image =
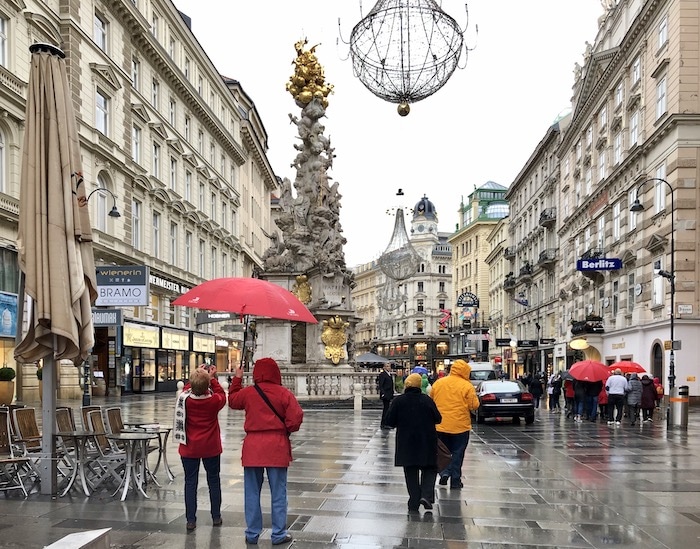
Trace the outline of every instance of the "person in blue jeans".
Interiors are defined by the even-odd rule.
[[[453,362],[448,376],[439,379],[433,384],[430,396],[434,401],[443,420],[436,427],[439,439],[445,444],[452,454],[450,465],[444,470],[439,472],[440,477],[439,484],[446,485],[449,481],[451,489],[461,489],[463,485],[461,478],[464,455],[468,444],[471,427],[471,412],[479,408],[479,401],[474,388],[469,379],[471,368],[466,361],[459,359]]]
[[[299,430],[303,420],[303,412],[294,394],[282,385],[281,373],[277,364],[272,358],[261,358],[255,362],[253,372],[253,386],[242,387],[243,369],[237,368],[229,390],[228,403],[232,409],[245,410],[244,430],[246,434],[242,446],[242,464],[244,468],[244,511],[246,522],[245,538],[247,544],[257,544],[263,525],[261,505],[261,491],[265,472],[269,482],[271,497],[271,545],[289,544],[294,538],[287,532],[287,472],[292,459],[290,434]]]

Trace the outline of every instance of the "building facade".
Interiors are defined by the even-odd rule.
[[[190,21],[168,0],[121,0],[113,2],[69,3],[54,1],[7,2],[0,7],[0,22],[4,30],[0,75],[4,84],[0,90],[0,193],[1,291],[17,295],[17,266],[15,244],[17,229],[20,161],[31,42],[49,42],[64,49],[69,83],[75,107],[84,172],[94,232],[95,265],[118,275],[122,266],[146,273],[147,299],[138,305],[114,303],[96,310],[117,309],[121,312],[119,323],[97,324],[92,368],[106,380],[106,392],[171,391],[199,362],[212,362],[222,371],[237,360],[241,335],[231,327],[239,322],[199,324],[193,310],[171,305],[178,296],[202,281],[225,276],[251,276],[261,265],[261,256],[269,244],[270,198],[277,181],[265,156],[267,137],[257,112],[238,82],[222,78],[191,32]],[[2,338],[5,361],[12,355],[14,338]],[[117,218],[108,215],[114,205],[122,215]]]

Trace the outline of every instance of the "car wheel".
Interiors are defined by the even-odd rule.
[[[525,422],[528,426],[529,425],[535,422],[535,417],[534,413],[526,416],[525,417]]]
[[[513,422],[513,424],[519,424],[520,422],[520,417],[518,416],[513,416],[512,420]]]

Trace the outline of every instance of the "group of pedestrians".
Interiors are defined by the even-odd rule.
[[[392,399],[386,413],[382,417],[382,426],[396,429],[395,466],[403,467],[408,497],[408,512],[418,512],[421,505],[427,510],[431,510],[435,499],[435,482],[439,475],[439,485],[458,490],[462,488],[462,465],[471,430],[471,412],[478,408],[479,402],[475,389],[469,379],[471,368],[467,362],[460,359],[453,362],[448,375],[435,380],[428,394],[422,391],[423,379],[419,373],[409,374],[404,381],[404,393]],[[440,471],[437,467],[437,453],[438,439],[446,446],[451,456],[449,464]]]
[[[242,446],[242,463],[244,470],[244,512],[246,523],[245,536],[247,544],[256,545],[262,530],[261,492],[264,476],[267,475],[271,496],[271,545],[289,544],[293,539],[287,530],[287,472],[292,459],[290,434],[299,430],[303,420],[303,411],[294,394],[282,385],[280,368],[272,358],[261,358],[254,363],[252,386],[243,388],[243,369],[237,368],[230,384],[227,397],[217,379],[215,368],[203,365],[192,373],[188,383],[177,399],[175,417],[174,438],[179,444],[179,451],[185,472],[185,510],[188,532],[195,530],[197,523],[197,491],[200,460],[204,465],[209,490],[210,510],[213,527],[222,526],[221,507],[220,458],[222,450],[218,413],[227,403],[231,409],[245,410],[244,430],[246,434]]]

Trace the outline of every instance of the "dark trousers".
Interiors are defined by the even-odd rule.
[[[635,425],[639,415],[639,411],[640,407],[639,405],[628,405],[629,411],[630,423],[631,425]]]
[[[385,422],[388,411],[391,403],[391,399],[382,399],[383,407],[381,421],[380,426],[385,428]]]
[[[409,510],[418,510],[422,498],[432,503],[434,502],[434,487],[437,475],[437,471],[436,467],[403,466],[406,485],[409,496],[408,506]]]
[[[465,451],[469,442],[470,431],[466,431],[462,433],[453,434],[438,432],[438,438],[445,444],[452,454],[452,458],[449,466],[444,470],[440,472],[441,477],[449,477],[453,486],[461,485],[462,467]]]
[[[642,410],[643,420],[646,421],[652,418],[654,410],[653,408],[643,408]]]
[[[608,421],[614,421],[621,422],[623,414],[623,408],[625,400],[625,396],[621,394],[608,394]],[[616,411],[616,415],[617,416],[613,417],[614,411]]]
[[[196,523],[197,497],[200,458],[194,458],[181,457],[183,467],[185,474],[184,485],[184,489],[186,513],[186,519],[188,523]],[[216,520],[221,517],[221,498],[220,465],[220,455],[201,459],[205,469],[209,491],[211,514],[212,518]]]

